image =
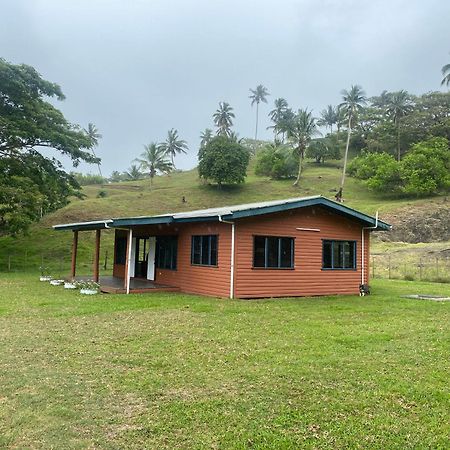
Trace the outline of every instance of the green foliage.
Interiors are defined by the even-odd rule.
[[[358,179],[367,180],[372,177],[376,175],[378,171],[388,165],[393,161],[396,162],[393,156],[389,154],[385,153],[364,153],[351,161],[348,167],[348,171],[349,175],[353,176]]]
[[[402,175],[404,182],[404,192],[407,194],[420,196],[432,194],[443,191],[449,191],[450,187],[450,154],[449,143],[448,139],[435,137],[414,145],[411,150],[402,162]]]
[[[186,141],[179,138],[177,129],[172,129],[168,131],[166,141],[160,144],[160,146],[168,157],[171,159],[171,163],[174,169],[175,168],[174,161],[175,156],[182,153],[186,154],[188,147]]]
[[[318,163],[323,163],[327,160],[332,159],[341,159],[341,154],[338,141],[333,135],[331,135],[325,138],[313,140],[308,147],[306,153],[306,157],[313,159]]]
[[[277,147],[269,145],[262,150],[258,152],[256,157],[255,174],[259,176],[267,176],[273,179],[279,179],[295,177],[297,170],[297,162],[290,148],[286,146],[279,146]]]
[[[37,220],[45,214],[60,208],[68,204],[68,199],[70,195],[82,196],[79,192],[79,185],[73,176],[68,174],[61,169],[57,161],[46,158],[34,150],[30,150],[26,153],[16,154],[0,158],[0,234],[16,234],[27,229],[32,222]]]
[[[107,191],[103,190],[100,190],[97,195],[97,198],[103,198],[107,197],[108,193],[107,195]]]
[[[171,172],[173,170],[173,166],[171,162],[167,160],[168,155],[165,147],[153,142],[149,144],[144,146],[145,150],[141,155],[141,158],[137,158],[135,162],[138,162],[141,170],[147,171],[150,178],[150,183],[153,184],[153,179],[158,173],[162,173],[166,174]]]
[[[75,179],[81,187],[82,186],[100,184],[104,184],[106,181],[106,179],[99,175],[89,173],[85,174],[77,172],[71,172],[71,174]]]
[[[349,167],[349,173],[357,178],[366,180],[369,188],[376,191],[386,193],[399,193],[409,196],[423,196],[435,194],[441,192],[447,192],[450,188],[450,153],[448,139],[440,137],[435,137],[413,145],[410,151],[400,162],[396,161],[393,156],[386,153],[368,153],[354,159]]]
[[[206,145],[201,148],[199,152],[199,160],[198,171],[201,178],[214,181],[220,186],[224,184],[240,183],[244,182],[246,176],[246,172],[250,157],[248,150],[236,141],[224,136],[217,136],[209,141]]]
[[[233,125],[233,120],[235,116],[233,109],[227,102],[220,102],[219,107],[213,115],[213,119],[215,124],[217,128],[216,134],[220,136],[230,136],[232,131],[230,130]]]
[[[26,65],[13,65],[0,58],[0,233],[9,233],[16,234],[21,231],[25,231],[31,222],[37,220],[44,214],[66,205],[70,195],[79,195],[79,185],[73,176],[66,174],[57,160],[44,157],[36,149],[40,147],[52,148],[71,158],[75,167],[82,161],[93,163],[100,161],[88,151],[97,143],[77,125],[70,124],[59,110],[44,99],[47,97],[61,100],[65,98],[59,86],[43,79],[34,68]]]

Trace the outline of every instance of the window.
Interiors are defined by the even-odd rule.
[[[217,266],[217,235],[202,235],[200,236],[192,236],[191,253],[191,264],[196,265]]]
[[[323,240],[323,269],[356,269],[356,241],[345,241]]]
[[[156,239],[156,257],[155,266],[160,269],[176,270],[177,266],[177,245],[178,241],[177,236],[158,236]]]
[[[124,265],[126,260],[127,238],[125,237],[117,237],[115,243],[115,264],[120,265]]]
[[[254,236],[254,250],[253,267],[258,268],[294,268],[294,239],[289,237],[276,237]]]

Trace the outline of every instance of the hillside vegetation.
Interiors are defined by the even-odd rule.
[[[0,271],[8,270],[8,257],[11,270],[27,269],[36,270],[41,264],[50,265],[53,271],[66,270],[70,259],[71,232],[55,232],[50,227],[55,224],[117,217],[160,214],[170,212],[302,196],[321,195],[334,199],[334,190],[338,185],[341,172],[338,163],[325,164],[307,163],[299,188],[293,187],[291,180],[271,180],[267,178],[254,176],[252,164],[245,183],[235,186],[224,186],[222,189],[200,182],[196,169],[156,177],[152,188],[148,179],[143,180],[99,185],[85,186],[82,191],[87,197],[83,200],[73,198],[70,204],[59,210],[46,216],[38,223],[33,225],[27,235],[16,238],[8,237],[0,237]],[[363,182],[352,178],[348,178],[345,197],[345,204],[372,215],[378,210],[381,218],[396,218],[396,212],[427,207],[432,204],[439,208],[444,202],[444,196],[418,200],[404,199],[380,199],[379,195],[370,192]],[[80,235],[79,266],[89,272],[90,262],[92,258],[92,235],[88,231]],[[102,262],[108,249],[111,257],[112,239],[112,232],[104,232],[102,239]],[[186,203],[182,201],[184,195]]]

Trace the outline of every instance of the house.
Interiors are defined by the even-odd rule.
[[[123,218],[55,225],[54,230],[73,230],[72,279],[75,275],[78,232],[86,230],[96,230],[93,278],[99,280],[100,230],[115,229],[113,277],[100,281],[103,292],[144,292],[152,290],[171,290],[222,297],[243,298],[328,295],[333,294],[358,294],[360,284],[368,284],[370,232],[376,230],[390,230],[389,224],[321,196],[312,196],[161,215]]]

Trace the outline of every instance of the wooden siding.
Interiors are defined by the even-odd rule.
[[[175,225],[152,225],[133,228],[133,237],[143,237],[163,235],[178,235],[177,270],[155,269],[155,283],[177,287],[184,292],[223,297],[228,297],[230,290],[231,231],[231,224],[200,222]],[[191,265],[191,239],[192,235],[218,235],[218,256],[217,267]],[[115,264],[113,272],[115,276],[124,276],[123,266]],[[121,230],[117,230],[116,236],[120,235]]]
[[[241,298],[296,296],[308,296],[338,294],[358,294],[361,281],[361,224],[357,222],[331,212],[321,207],[313,207],[303,209],[240,220],[236,225],[236,255],[235,296]],[[283,236],[295,238],[294,263],[294,269],[273,269],[253,268],[253,239],[255,235],[268,236]],[[350,240],[356,241],[356,270],[322,270],[322,243],[323,239]],[[369,257],[369,231],[365,233],[366,263]],[[296,228],[320,229],[320,231],[301,231]],[[367,283],[367,269],[365,278]]]

